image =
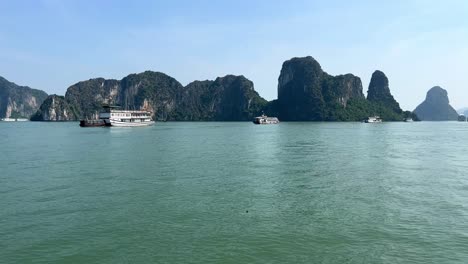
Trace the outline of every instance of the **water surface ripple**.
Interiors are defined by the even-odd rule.
[[[79,128],[76,123],[0,123],[0,263],[468,263],[468,126],[465,122],[364,124],[356,123],[284,123],[268,126],[256,126],[249,123],[174,123],[168,122],[145,128]]]

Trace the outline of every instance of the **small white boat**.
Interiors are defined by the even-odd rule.
[[[366,123],[381,123],[383,120],[378,116],[375,116],[371,117],[367,117],[369,118],[363,121]]]
[[[415,121],[411,118],[407,118],[403,121],[406,122],[413,122]]]
[[[255,118],[253,121],[254,124],[278,124],[279,122],[278,118],[274,117],[267,117],[266,115],[262,114],[262,116],[256,117]]]
[[[1,121],[8,122],[24,122],[29,121],[28,119],[24,118],[2,118]]]
[[[115,109],[119,107],[109,106],[104,106],[105,111],[99,114],[99,119],[103,120],[106,126],[125,127],[136,127],[153,125],[155,123],[151,117],[151,112],[142,110],[121,110]]]

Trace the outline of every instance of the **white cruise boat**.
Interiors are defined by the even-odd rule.
[[[103,120],[106,126],[124,127],[128,127],[147,126],[155,124],[151,117],[151,112],[142,110],[122,110],[116,109],[119,107],[109,106],[104,106],[104,112],[99,113],[99,119]]]
[[[375,116],[373,117],[368,117],[368,119],[363,122],[367,123],[381,123],[382,121],[382,120],[379,116]]]
[[[254,124],[278,124],[279,122],[278,118],[274,117],[267,117],[266,115],[262,114],[262,116],[256,117],[255,118],[253,121]]]

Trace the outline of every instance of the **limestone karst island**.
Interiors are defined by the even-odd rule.
[[[417,0],[370,1],[276,0],[140,0],[136,1],[102,0],[0,0],[0,264],[149,264],[153,263],[182,264],[468,264],[468,37],[468,0],[429,1]]]
[[[457,120],[459,115],[449,104],[447,92],[439,87],[432,88],[428,93],[427,99],[413,111],[403,111],[390,92],[389,80],[383,72],[377,70],[372,74],[366,97],[361,79],[353,74],[348,74],[333,76],[325,72],[315,58],[309,57],[293,58],[283,63],[278,81],[277,91],[278,99],[268,102],[255,91],[253,82],[243,76],[226,75],[215,80],[193,81],[184,87],[176,79],[160,72],[147,71],[139,74],[131,74],[120,80],[111,80],[96,78],[79,82],[69,87],[64,95],[48,95],[43,91],[19,85],[0,78],[0,117],[7,119],[23,118],[35,121],[77,121],[83,119],[98,119],[103,104],[114,104],[126,109],[145,109],[150,111],[154,120],[175,121],[249,121],[264,113],[271,116],[278,116],[281,121],[361,121],[370,116],[377,116],[386,121],[422,120],[435,121]]]

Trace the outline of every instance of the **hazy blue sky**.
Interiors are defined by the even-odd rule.
[[[468,105],[468,0],[426,1],[422,0],[354,1],[257,1],[251,0],[219,1],[189,0],[185,1],[47,0],[0,0],[0,75],[16,83],[42,89],[50,93],[64,94],[67,87],[79,81],[97,77],[121,79],[128,74],[148,70],[161,71],[177,79],[184,85],[194,80],[211,79],[228,74],[242,74],[253,81],[258,92],[267,99],[276,99],[278,77],[283,61],[295,57],[311,55],[321,63],[323,69],[332,75],[352,73],[361,77],[366,94],[370,76],[378,68],[388,75],[392,92],[403,108],[412,110],[423,100],[428,89],[437,84],[448,90],[451,102],[456,108]]]

